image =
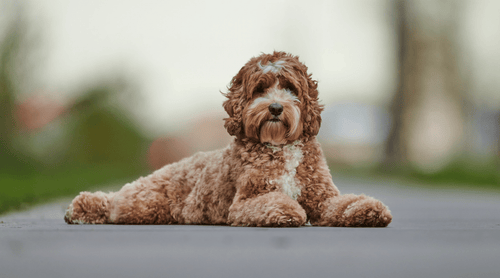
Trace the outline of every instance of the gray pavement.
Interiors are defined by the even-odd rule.
[[[401,186],[396,182],[384,183],[353,179],[333,179],[343,193],[363,193],[380,199],[391,208],[394,218],[389,228],[334,228],[312,227],[288,228],[251,228],[216,226],[192,226],[66,225],[63,220],[64,209],[70,199],[63,200],[35,208],[29,211],[0,216],[0,278],[23,277],[266,277],[500,277],[500,195],[495,193],[449,190],[434,190]]]

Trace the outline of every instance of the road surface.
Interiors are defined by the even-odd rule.
[[[343,193],[363,193],[378,198],[390,207],[394,218],[388,228],[335,228],[313,227],[287,228],[252,228],[217,226],[198,226],[66,225],[63,220],[64,210],[70,199],[41,206],[28,211],[0,216],[0,278],[21,277],[230,277],[452,277],[500,277],[500,195],[496,193],[444,190],[403,186],[393,181],[384,183],[358,179],[333,179]]]

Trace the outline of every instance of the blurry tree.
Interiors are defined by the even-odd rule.
[[[22,78],[23,69],[26,65],[25,62],[30,50],[30,45],[28,44],[27,27],[23,19],[22,14],[11,19],[3,21],[5,25],[1,30],[0,37],[0,170],[8,170],[19,169],[29,167],[34,163],[28,156],[16,149],[15,141],[17,133],[17,128],[15,118],[15,101],[20,89],[20,81]],[[18,167],[22,165],[25,167]]]
[[[126,115],[125,111],[117,104],[116,96],[124,91],[128,83],[119,78],[109,80],[93,86],[86,90],[82,97],[73,104],[69,110],[76,116],[76,121],[70,136],[69,143],[71,147],[68,153],[68,159],[80,164],[107,163],[111,163],[138,167],[145,166],[146,161],[145,156],[147,149],[146,139],[134,124],[130,121],[130,117]]]
[[[392,125],[385,149],[385,159],[383,165],[385,169],[403,168],[409,166],[416,166],[422,170],[431,171],[437,170],[448,162],[462,146],[465,126],[464,118],[467,98],[459,66],[458,53],[460,49],[457,39],[458,20],[460,20],[461,2],[444,0],[430,1],[413,1],[395,0],[395,4],[398,51],[398,62],[397,67],[398,73],[397,86],[390,108],[392,119]]]
[[[45,166],[53,169],[63,166],[102,163],[117,165],[124,165],[137,169],[145,167],[148,140],[132,122],[124,108],[132,102],[137,102],[137,87],[132,78],[119,73],[112,73],[100,80],[81,86],[80,97],[60,107],[36,105],[44,96],[33,95],[34,88],[25,85],[32,82],[31,71],[38,61],[34,56],[39,48],[38,33],[33,31],[25,15],[25,6],[14,1],[0,2],[0,171],[6,173],[18,172]],[[65,118],[58,126],[59,130],[64,136],[63,140],[55,140],[46,133],[53,133],[53,130],[45,130],[49,121]],[[37,154],[33,149],[33,142],[38,140],[45,143],[37,148],[43,150]],[[18,103],[21,94],[33,96],[22,103]],[[47,121],[39,121],[44,114],[50,114]],[[62,156],[66,159],[51,159],[51,156]]]
[[[498,112],[497,121],[498,126],[497,133],[497,167],[499,171],[498,172],[500,176],[500,112]],[[499,179],[500,181],[500,178]]]
[[[40,34],[25,16],[24,1],[0,1],[0,213],[29,204],[65,195],[74,195],[98,184],[108,184],[119,179],[130,179],[144,172],[148,141],[130,119],[126,110],[137,103],[137,89],[131,78],[124,78],[124,74],[108,73],[108,77],[92,84],[80,86],[80,98],[63,104],[53,102],[46,96],[33,93],[39,90],[34,69],[39,65]]]
[[[12,156],[12,145],[14,129],[14,124],[13,120],[15,83],[12,79],[10,68],[13,62],[11,53],[17,50],[18,40],[19,39],[16,33],[12,33],[12,28],[8,28],[7,34],[2,37],[0,48],[1,53],[0,54],[0,152],[1,158],[0,163],[0,167],[4,168]]]
[[[404,127],[403,116],[406,109],[409,109],[404,105],[410,101],[411,95],[404,90],[405,77],[405,57],[408,51],[407,41],[408,39],[408,27],[405,1],[395,0],[394,11],[396,18],[395,23],[396,29],[397,47],[398,51],[397,56],[397,79],[396,90],[390,106],[391,118],[392,119],[390,132],[385,147],[385,154],[384,167],[389,168],[394,168],[400,166],[405,166],[407,163],[407,147],[403,133]]]

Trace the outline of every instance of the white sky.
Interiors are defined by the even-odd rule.
[[[46,90],[64,94],[75,89],[76,85],[113,70],[120,70],[138,77],[146,96],[144,114],[149,129],[174,128],[209,110],[220,110],[223,99],[218,90],[225,91],[230,80],[251,57],[275,50],[284,50],[299,56],[320,83],[320,97],[325,104],[340,100],[378,101],[389,96],[392,90],[391,78],[393,49],[389,20],[385,20],[388,5],[369,1],[309,1],[305,6],[303,1],[130,1],[126,0],[90,1],[45,0],[31,2],[34,14],[44,25],[43,34],[48,52],[42,78]]]
[[[65,96],[77,90],[77,85],[114,71],[122,71],[138,78],[145,99],[141,111],[142,125],[157,134],[180,126],[209,111],[222,111],[220,91],[225,91],[230,80],[247,61],[261,52],[284,50],[299,56],[319,82],[320,96],[324,104],[342,101],[357,101],[372,103],[385,103],[393,92],[394,57],[395,53],[390,14],[391,1],[306,1],[249,1],[188,1],[76,0],[32,0],[30,7],[35,22],[40,22],[47,54],[40,77],[44,90]],[[497,52],[500,35],[493,39],[491,34],[500,31],[495,29],[483,30],[491,21],[481,23],[481,13],[487,10],[494,14],[494,9],[500,7],[493,1],[479,1],[479,5],[472,5],[468,12],[466,35],[473,37],[470,47],[480,49],[483,44],[486,50]],[[486,55],[477,54],[480,59],[491,61]]]

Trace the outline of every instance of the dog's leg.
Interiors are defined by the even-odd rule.
[[[126,185],[118,192],[106,194],[102,192],[91,193],[89,192],[83,192],[73,200],[66,213],[65,221],[70,224],[168,224],[173,222],[170,212],[169,202],[162,186],[150,176],[145,178],[140,178],[134,182]]]
[[[312,221],[311,225],[320,226],[351,227],[386,227],[392,221],[392,216],[389,209],[380,201],[364,195],[344,194],[346,195],[339,195],[325,200],[320,206],[323,210],[319,219]]]
[[[228,224],[235,226],[265,226],[288,227],[295,227],[303,225],[307,218],[305,210],[300,206],[298,202],[292,199],[286,195],[280,192],[273,192],[267,193],[246,199],[242,199],[240,194],[237,193],[235,199],[229,210]]]
[[[303,187],[301,195],[298,199],[299,203],[303,206],[306,211],[311,224],[317,226],[354,227],[385,227],[391,222],[392,218],[391,214],[388,208],[380,201],[368,196],[351,194],[341,195],[338,189],[333,182],[331,174],[320,146],[317,142],[309,152],[310,157],[320,158],[315,160],[309,159],[309,163],[305,170],[307,174],[303,181]]]
[[[170,212],[170,203],[166,194],[165,186],[161,186],[165,181],[160,182],[152,176],[142,177],[132,183],[125,185],[121,190],[117,192],[113,200],[112,207],[110,213],[110,222],[117,224],[170,224],[174,222]]]

